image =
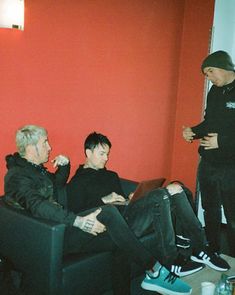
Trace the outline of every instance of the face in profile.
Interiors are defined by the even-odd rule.
[[[230,72],[223,69],[218,68],[214,67],[207,67],[203,69],[204,74],[207,78],[207,79],[211,81],[212,83],[213,84],[218,87],[221,87],[229,83],[230,83]]]
[[[103,169],[105,166],[108,160],[110,150],[109,146],[105,144],[103,145],[100,144],[94,148],[94,150],[87,149],[86,152],[87,159],[86,164],[90,167],[97,170],[99,169]]]
[[[42,164],[47,162],[48,161],[51,149],[50,144],[49,144],[47,136],[41,136],[38,141],[38,142],[35,146],[35,160],[37,163],[38,164]]]

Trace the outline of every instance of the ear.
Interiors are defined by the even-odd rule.
[[[30,155],[35,153],[35,145],[32,145],[30,144],[26,146],[25,149],[25,153],[26,155]]]
[[[92,153],[93,152],[89,149],[86,149],[85,152],[86,157],[89,158],[90,158],[90,157]]]

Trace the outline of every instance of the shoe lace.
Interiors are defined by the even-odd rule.
[[[175,274],[171,272],[169,272],[169,273],[164,280],[164,281],[168,281],[169,283],[174,284],[174,283],[177,279],[179,277]]]

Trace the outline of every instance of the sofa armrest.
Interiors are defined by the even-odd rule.
[[[54,294],[59,294],[59,290],[61,289],[62,277],[63,242],[64,236],[65,225],[33,218],[23,210],[15,209],[10,207],[0,200],[0,254],[11,262],[17,270],[23,272],[24,283],[29,294],[47,295]]]

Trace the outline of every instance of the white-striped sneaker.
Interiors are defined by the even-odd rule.
[[[205,249],[191,256],[191,260],[197,262],[202,263],[206,265],[215,270],[220,271],[226,271],[230,269],[230,265],[217,253],[215,252],[211,252]]]

